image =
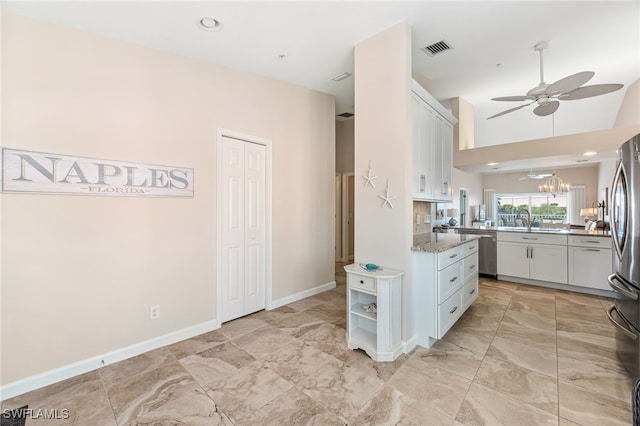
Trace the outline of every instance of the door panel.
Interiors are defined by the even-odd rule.
[[[567,277],[567,265],[568,261],[567,246],[553,245],[532,244],[530,247],[530,278],[538,280],[565,284],[568,282]]]
[[[245,142],[246,165],[245,170],[246,175],[245,182],[245,200],[246,204],[245,213],[245,245],[246,249],[245,264],[245,315],[265,308],[265,242],[266,238],[265,225],[266,212],[265,207],[265,180],[266,176],[265,161],[265,146]]]
[[[244,279],[244,236],[243,232],[244,224],[244,218],[242,213],[244,209],[244,186],[243,147],[241,142],[231,139],[223,139],[223,163],[224,168],[223,177],[223,197],[225,207],[222,219],[222,264],[223,270],[221,286],[222,286],[223,310],[221,314],[222,320],[233,318],[241,316],[244,309],[242,294]]]
[[[529,249],[527,244],[506,242],[498,242],[498,275],[504,275],[525,278],[529,278],[529,262],[528,253]]]
[[[223,206],[222,213],[222,250],[221,254],[222,280],[219,284],[221,288],[222,303],[221,322],[237,318],[265,308],[266,278],[265,254],[266,232],[265,216],[266,161],[265,154],[266,150],[264,146],[229,138],[222,138],[222,194]]]

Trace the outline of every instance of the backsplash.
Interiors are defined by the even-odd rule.
[[[435,216],[435,208],[436,204],[422,201],[413,201],[413,246],[429,243],[430,241],[432,233],[433,219]]]
[[[422,201],[413,201],[413,234],[416,235],[416,234],[431,233],[432,231],[432,205],[436,204]]]

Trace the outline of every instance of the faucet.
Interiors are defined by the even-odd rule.
[[[531,231],[531,225],[532,227],[531,220],[531,215],[530,210],[522,208],[524,209],[519,209],[516,216],[516,219],[520,218],[520,215],[522,211],[526,212],[527,214],[527,228],[530,233]]]

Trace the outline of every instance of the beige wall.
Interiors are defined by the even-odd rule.
[[[640,80],[637,80],[627,88],[619,111],[615,122],[614,127],[622,127],[634,125],[640,125]]]
[[[350,173],[354,172],[354,126],[355,118],[342,121],[336,121],[336,172],[341,173]]]
[[[216,271],[216,129],[224,128],[273,140],[273,299],[277,299],[334,281],[334,197],[335,139],[334,100],[332,96],[260,77],[3,13],[2,18],[2,146],[37,151],[195,168],[195,198],[115,198],[80,196],[3,194],[1,203],[2,237],[2,380],[3,384],[215,319]],[[161,318],[149,321],[149,307],[155,304],[161,305]]]
[[[404,338],[410,337],[412,325],[410,307],[410,249],[413,240],[412,227],[411,171],[410,167],[412,146],[410,97],[411,89],[411,44],[410,27],[405,23],[401,23],[357,45],[354,52],[355,77],[355,172],[358,179],[355,188],[355,262],[375,263],[390,268],[405,271],[403,290],[403,316]],[[370,161],[376,177],[376,188],[364,187],[360,176],[366,173]],[[391,195],[397,197],[393,202],[394,208],[382,207],[383,201],[378,197],[384,194],[388,178],[390,183]]]

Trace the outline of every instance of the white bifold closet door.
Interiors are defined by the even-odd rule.
[[[266,264],[265,244],[266,236],[266,210],[265,206],[266,178],[265,146],[231,138],[222,137],[223,168],[222,173],[222,233],[221,273],[222,299],[221,323],[258,311],[265,308]]]

